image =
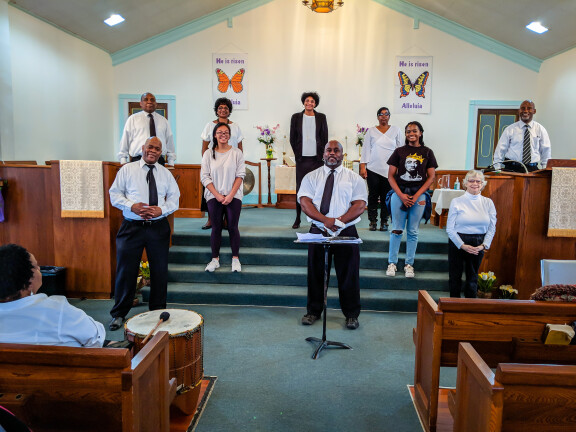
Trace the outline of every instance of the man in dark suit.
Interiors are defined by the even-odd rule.
[[[306,174],[322,166],[323,160],[324,147],[328,141],[328,127],[325,115],[314,110],[319,105],[320,97],[316,92],[306,92],[301,95],[301,100],[304,106],[304,111],[292,114],[290,130],[290,143],[294,153],[296,162],[296,191],[298,194],[302,180]],[[296,218],[292,228],[296,229],[300,227],[301,219],[301,206],[297,201],[296,208]]]

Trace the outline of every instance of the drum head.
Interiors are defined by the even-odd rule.
[[[172,336],[191,331],[201,325],[204,322],[202,316],[193,311],[177,309],[166,309],[162,310],[156,310],[142,313],[133,317],[126,321],[125,326],[126,331],[138,336],[145,337],[154,327],[160,319],[161,312],[167,312],[171,315],[168,320],[160,324],[153,335],[160,331],[166,331]]]

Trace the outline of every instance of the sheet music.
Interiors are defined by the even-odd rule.
[[[305,233],[297,233],[298,242],[303,243],[311,242],[312,243],[322,242],[327,243],[338,243],[359,244],[363,242],[360,238],[350,237],[339,237],[335,236],[331,237],[325,237],[321,234]]]

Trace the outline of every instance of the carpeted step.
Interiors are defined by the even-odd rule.
[[[284,249],[307,249],[306,245],[295,243],[296,235],[294,232],[279,231],[275,230],[268,232],[254,232],[246,231],[241,231],[241,253],[244,248],[258,248],[266,250],[279,248]],[[370,232],[368,231],[364,237],[361,232],[359,234],[363,241],[360,247],[361,253],[365,251],[378,252],[388,255],[389,245],[389,233],[385,232]],[[173,247],[178,246],[184,246],[205,247],[210,245],[210,230],[192,232],[190,233],[184,233],[180,232],[174,233],[172,237]],[[448,246],[445,234],[432,232],[433,235],[425,241],[420,241],[418,245],[418,253],[433,254],[431,253],[447,254]],[[223,232],[221,246],[222,249],[230,249],[229,237],[227,232]],[[405,252],[405,234],[401,246],[401,252]]]
[[[307,264],[307,248],[295,249],[273,249],[251,248],[241,248],[240,259],[243,265],[274,266],[280,264],[284,266],[302,266]],[[211,253],[210,246],[173,246],[170,251],[170,262],[178,264],[206,264],[210,261]],[[418,260],[416,264],[418,271],[448,272],[447,254],[426,254],[422,253],[417,256]],[[361,273],[365,269],[372,269],[377,270],[387,268],[387,255],[380,252],[361,251],[361,259],[360,263]],[[222,249],[220,255],[222,263],[231,263],[231,253],[229,249]],[[404,259],[404,254],[400,254],[400,264]]]
[[[300,307],[304,310],[306,306],[307,294],[306,287],[285,286],[277,285],[241,285],[170,283],[168,289],[168,303],[208,304],[255,305]],[[361,301],[363,310],[398,311],[415,312],[417,308],[417,291],[369,290],[361,290]],[[332,288],[328,292],[328,307],[339,309],[338,291]],[[440,291],[428,291],[434,299],[448,296],[448,292]],[[148,301],[149,288],[145,287],[143,291],[144,301]]]
[[[266,285],[307,286],[307,268],[291,266],[257,266],[243,265],[241,274],[231,272],[230,261],[222,261],[222,266],[213,273],[205,272],[205,265],[185,264],[169,264],[169,282],[204,284],[234,284],[244,286],[248,289],[251,285]],[[387,277],[384,270],[362,269],[360,273],[360,285],[362,289],[410,290],[415,291],[420,289],[433,290],[442,290],[447,287],[448,275],[443,272],[431,272],[419,271],[416,267],[416,277],[411,279],[405,278],[403,272],[398,272],[396,277]],[[330,286],[336,286],[337,282],[335,272],[332,268],[330,280]]]

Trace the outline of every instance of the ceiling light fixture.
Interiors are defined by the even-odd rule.
[[[302,4],[306,7],[317,13],[329,13],[333,11],[338,8],[342,7],[344,5],[344,1],[340,0],[335,3],[334,0],[314,0],[310,1],[306,0],[302,0]]]
[[[548,28],[544,27],[540,22],[531,22],[530,24],[525,27],[536,33],[540,34],[544,33],[548,31]]]
[[[107,24],[107,25],[112,26],[116,25],[126,20],[122,17],[123,16],[117,14],[113,14],[107,19],[103,21]]]

